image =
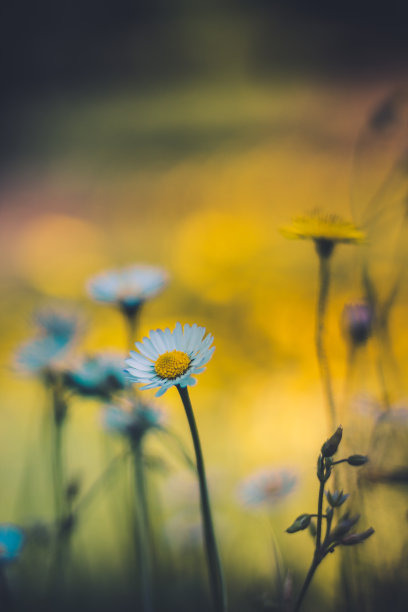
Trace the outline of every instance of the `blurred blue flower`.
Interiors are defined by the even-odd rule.
[[[108,405],[103,408],[102,413],[102,422],[105,428],[112,433],[116,433],[127,437],[134,440],[141,439],[148,431],[163,429],[165,420],[163,412],[151,405],[142,403],[133,403],[129,401],[123,401],[121,406],[115,405]]]
[[[103,398],[110,397],[114,392],[122,390],[129,385],[123,369],[124,363],[123,357],[119,355],[108,353],[103,353],[87,357],[65,372],[65,381],[67,386],[79,394],[86,396],[103,397]]]
[[[82,321],[77,312],[72,311],[67,308],[48,306],[37,311],[34,315],[34,322],[38,328],[36,336],[22,345],[17,351],[15,357],[15,365],[20,372],[31,374],[47,374],[61,366],[61,362],[71,348],[79,330]]]
[[[22,529],[10,524],[0,524],[0,564],[5,564],[13,561],[18,558],[24,543],[24,535]]]
[[[181,387],[196,385],[196,379],[191,375],[200,373],[206,368],[202,367],[210,360],[215,349],[211,345],[214,339],[209,333],[204,339],[205,327],[199,327],[195,324],[191,325],[184,325],[184,333],[181,324],[177,323],[173,332],[168,329],[150,331],[149,337],[143,338],[143,342],[136,342],[136,346],[141,353],[130,351],[131,357],[126,360],[128,377],[132,382],[143,383],[142,389],[160,387],[155,396],[159,396],[166,392],[171,386],[177,385]]]
[[[289,495],[295,489],[298,479],[294,471],[286,468],[265,468],[254,473],[242,482],[238,489],[238,496],[242,504],[246,507],[255,509],[263,506],[272,507]]]
[[[45,306],[37,311],[34,315],[34,321],[44,335],[58,339],[61,345],[72,341],[77,334],[82,324],[82,318],[77,311],[61,306]]]
[[[161,268],[145,265],[133,265],[122,269],[106,271],[92,278],[88,281],[87,288],[90,295],[94,300],[118,305],[122,309],[129,314],[135,313],[141,303],[157,294],[167,284],[167,275]]]
[[[55,369],[58,365],[59,361],[66,355],[67,345],[64,341],[62,345],[58,338],[47,336],[36,338],[25,343],[17,350],[15,357],[15,364],[17,369],[23,373],[30,374],[45,374],[48,370]]]

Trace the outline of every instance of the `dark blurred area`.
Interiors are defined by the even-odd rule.
[[[377,3],[346,0],[342,2],[330,3],[320,0],[303,1],[231,0],[177,0],[107,1],[85,0],[80,3],[43,1],[34,3],[25,1],[6,4],[3,8],[1,46],[3,61],[3,87],[1,121],[3,151],[9,156],[25,145],[20,125],[31,102],[55,95],[81,91],[109,91],[119,86],[132,88],[155,87],[187,80],[223,78],[241,66],[242,72],[251,79],[316,75],[326,78],[378,77],[381,72],[402,72],[407,63],[408,40],[406,36],[408,5],[400,1]]]

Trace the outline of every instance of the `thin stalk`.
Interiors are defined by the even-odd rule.
[[[124,305],[121,309],[125,322],[127,339],[127,345],[129,350],[133,350],[135,342],[136,335],[139,319],[141,309],[139,304],[139,306],[132,308],[126,308]]]
[[[203,524],[203,530],[211,588],[216,612],[226,612],[227,608],[227,600],[221,564],[216,542],[212,519],[211,510],[204,463],[198,431],[187,387],[183,387],[177,386],[185,410],[191,433],[195,452],[198,477],[199,481],[201,511]]]
[[[319,562],[314,558],[312,562],[311,566],[306,577],[300,593],[294,608],[294,612],[298,612],[311,582],[315,572],[319,564]]]
[[[320,481],[319,493],[318,500],[317,519],[316,536],[316,553],[319,552],[320,554],[321,542],[322,520],[322,514],[324,490],[324,482]]]
[[[324,489],[324,482],[322,479],[320,483],[318,501],[317,519],[316,538],[316,544],[312,562],[297,600],[294,610],[294,612],[298,612],[317,568],[325,555],[321,549],[321,541],[322,523],[323,513],[322,513]]]
[[[139,568],[141,584],[142,600],[142,610],[145,612],[151,612],[153,608],[152,597],[151,557],[149,537],[149,527],[147,503],[146,486],[143,462],[143,457],[142,440],[137,440],[134,445],[134,463],[135,481],[137,512],[136,511],[137,518],[138,551],[139,557]]]
[[[81,511],[81,513],[88,507],[104,485],[107,485],[115,473],[118,466],[128,457],[128,452],[122,453],[114,457],[110,462],[104,471],[94,482],[86,493],[81,498],[73,508],[72,512],[76,517]]]
[[[10,610],[14,607],[13,600],[9,584],[6,575],[5,568],[4,566],[0,568],[0,610]]]
[[[327,309],[330,284],[330,256],[326,256],[319,254],[319,279],[318,296],[316,316],[316,332],[315,336],[316,350],[324,392],[328,408],[329,424],[330,431],[334,430],[336,426],[336,412],[329,367],[324,339],[325,333],[325,321]]]
[[[65,498],[64,476],[63,459],[62,455],[63,451],[63,431],[65,420],[65,413],[66,407],[57,388],[52,388],[52,394],[53,408],[52,423],[53,435],[51,452],[52,452],[51,460],[54,496],[54,509],[56,522],[60,523],[64,516],[65,510],[64,496]]]

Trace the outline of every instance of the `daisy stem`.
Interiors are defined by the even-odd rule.
[[[145,612],[151,612],[153,608],[152,601],[151,555],[149,539],[149,527],[146,490],[146,485],[143,461],[143,456],[142,439],[136,441],[133,446],[136,496],[137,512],[136,510],[139,560],[139,568],[141,582],[142,596],[142,610]]]
[[[133,350],[138,326],[141,309],[139,305],[136,309],[128,309],[123,308],[122,311],[125,321],[127,336],[127,341],[129,350]]]
[[[197,470],[199,482],[201,511],[203,524],[203,531],[205,543],[210,582],[214,601],[214,607],[217,612],[226,612],[227,608],[227,600],[221,564],[216,542],[213,524],[204,463],[198,431],[189,395],[187,387],[181,387],[177,385],[178,390],[185,410],[191,433],[195,452]]]
[[[315,336],[317,356],[325,395],[329,412],[329,423],[330,431],[334,430],[336,426],[336,412],[332,387],[330,372],[324,340],[325,332],[325,321],[327,309],[330,281],[330,256],[327,256],[319,254],[319,284],[316,317],[316,336]]]

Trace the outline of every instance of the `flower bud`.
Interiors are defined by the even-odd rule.
[[[343,494],[343,493],[342,489],[341,491],[335,491],[332,493],[329,491],[326,492],[326,496],[329,503],[332,508],[339,507],[348,499],[349,495],[350,494]]]
[[[345,535],[339,542],[343,545],[355,545],[361,543],[367,539],[376,532],[372,527],[371,527],[364,531],[364,532]]]
[[[345,304],[342,315],[342,328],[345,336],[349,341],[356,346],[363,345],[371,335],[373,326],[373,311],[369,304],[364,302]]]
[[[80,491],[81,485],[81,481],[80,477],[74,477],[67,484],[65,493],[67,501],[72,502],[77,497]]]
[[[321,449],[321,453],[323,457],[332,457],[336,452],[341,441],[342,437],[343,430],[341,426],[339,426],[336,431],[323,445]]]
[[[342,539],[358,521],[361,515],[357,515],[353,517],[349,517],[349,513],[346,513],[336,526],[331,534],[330,541],[333,542]]]
[[[294,533],[305,529],[309,526],[311,520],[311,516],[308,514],[303,514],[297,517],[297,518],[291,526],[286,529],[286,532],[290,533]]]
[[[347,460],[348,464],[352,466],[361,466],[365,464],[370,460],[367,456],[361,455],[356,454],[356,455],[349,456]]]

